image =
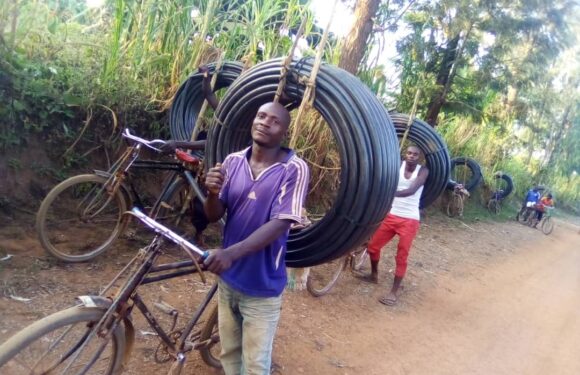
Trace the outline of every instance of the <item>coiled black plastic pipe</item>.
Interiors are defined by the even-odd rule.
[[[325,216],[317,223],[297,233],[290,233],[286,264],[293,267],[313,266],[338,257],[359,245],[371,235],[385,216],[392,202],[398,181],[398,171],[400,162],[397,137],[388,113],[374,95],[360,80],[344,70],[328,65],[322,65],[317,77],[314,107],[329,125],[335,138],[341,159],[340,185],[335,201]],[[222,160],[230,153],[250,145],[250,128],[257,109],[263,104],[273,100],[280,78],[281,59],[275,59],[257,65],[240,76],[230,87],[221,101],[208,135],[209,140],[206,155],[209,167]],[[290,107],[296,107],[303,97],[305,85],[299,81],[299,76],[309,76],[312,69],[312,59],[292,62],[285,90]]]
[[[500,189],[501,193],[497,192],[501,198],[502,199],[504,199],[511,194],[514,188],[514,185],[512,177],[508,174],[501,172],[497,172],[494,177],[496,179],[501,179],[505,181],[505,187],[504,189]]]
[[[203,73],[197,72],[192,74],[182,83],[174,97],[170,110],[170,116],[169,120],[171,139],[188,141],[193,133],[200,110],[205,99],[202,90]],[[216,63],[207,64],[208,70],[210,74],[217,74],[217,80],[214,88],[214,92],[230,86],[233,82],[242,73],[243,65],[237,62],[224,62],[219,70],[216,73]]]
[[[463,157],[457,157],[452,159],[451,160],[451,174],[457,165],[463,165],[470,169],[471,173],[469,180],[463,182],[464,187],[471,193],[481,182],[483,177],[480,166],[474,159]],[[447,189],[453,190],[458,181],[449,180],[447,184]]]
[[[450,156],[445,142],[432,126],[419,119],[415,118],[408,132],[407,139],[416,145],[424,154],[426,165],[429,170],[429,175],[425,184],[421,197],[420,207],[425,208],[432,204],[446,188],[450,173]],[[407,125],[409,118],[407,114],[394,113],[390,113],[392,119],[399,139],[401,139],[407,129]]]

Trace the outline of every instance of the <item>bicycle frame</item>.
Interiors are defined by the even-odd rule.
[[[132,201],[132,205],[146,212],[148,216],[155,217],[166,194],[178,177],[183,177],[191,188],[194,194],[203,202],[205,202],[205,195],[195,179],[196,172],[194,172],[180,161],[139,160],[140,150],[143,143],[138,143],[133,146],[129,145],[127,149],[108,171],[95,170],[94,174],[108,178],[104,185],[104,189],[108,192],[110,197],[113,197],[115,192],[121,187],[126,191]],[[132,169],[141,170],[173,171],[164,184],[161,192],[152,207],[148,210],[130,178],[129,180],[129,187],[126,186],[127,177]],[[180,213],[182,215],[193,197],[190,193],[186,199]],[[139,142],[147,142],[146,140],[133,136],[126,136],[131,140]],[[101,210],[107,205],[105,203]],[[94,215],[99,214],[99,210]],[[94,196],[93,200],[98,199]],[[224,224],[223,219],[220,223]],[[89,211],[88,207],[85,211]]]
[[[139,252],[104,289],[98,296],[82,296],[78,298],[84,306],[93,306],[106,304],[107,310],[80,346],[71,362],[75,360],[89,341],[97,335],[106,339],[86,367],[87,370],[101,353],[116,328],[123,320],[126,324],[130,324],[129,318],[135,305],[143,315],[151,328],[157,333],[159,338],[165,344],[168,353],[176,360],[181,363],[185,360],[185,353],[208,343],[199,343],[190,347],[186,346],[187,340],[205,310],[217,291],[217,282],[212,286],[177,339],[171,340],[171,332],[166,332],[161,326],[137,292],[138,286],[195,273],[199,273],[205,284],[205,278],[197,260],[192,256],[194,252],[201,256],[203,251],[179,236],[169,230],[153,220],[141,214],[140,220],[145,221],[144,216],[158,228],[163,228],[150,244]],[[186,248],[182,245],[187,242],[189,250],[185,252],[193,258],[191,260],[155,265],[156,261],[161,254],[161,247],[164,242],[164,237],[168,238]],[[114,296],[107,298],[106,294],[125,273],[129,273],[128,279]],[[151,223],[145,223],[152,228]],[[65,357],[62,361],[69,359]]]

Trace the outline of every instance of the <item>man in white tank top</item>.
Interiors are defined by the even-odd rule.
[[[407,259],[413,241],[418,231],[420,222],[419,204],[424,185],[429,173],[427,168],[418,164],[422,152],[417,146],[409,146],[406,151],[405,159],[401,164],[398,186],[390,211],[370,240],[367,247],[371,262],[371,273],[366,275],[360,275],[361,279],[374,283],[378,283],[378,266],[380,258],[381,250],[396,234],[400,237],[395,258],[396,266],[394,280],[391,290],[378,301],[389,306],[396,304],[399,289],[407,268]]]

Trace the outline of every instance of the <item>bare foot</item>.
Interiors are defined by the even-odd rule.
[[[355,277],[361,280],[369,283],[378,284],[378,274],[372,273],[368,273],[354,272]]]

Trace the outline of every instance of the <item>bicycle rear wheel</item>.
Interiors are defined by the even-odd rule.
[[[121,233],[126,222],[122,215],[127,209],[127,200],[120,189],[113,194],[108,193],[104,186],[107,178],[92,174],[85,174],[72,177],[55,186],[47,195],[39,208],[36,219],[36,226],[40,242],[46,251],[57,258],[66,262],[80,262],[87,261],[104,252]]]
[[[89,367],[84,374],[114,375],[119,373],[123,360],[125,345],[125,334],[123,325],[116,328],[111,337],[104,338],[94,335],[91,341],[86,341],[92,329],[104,314],[104,310],[100,308],[89,308],[82,306],[76,306],[48,316],[25,328],[0,346],[0,374],[7,375],[65,374],[70,375],[83,373],[84,367]]]
[[[162,198],[157,214],[154,217],[154,219],[181,235],[186,234],[191,229],[191,219],[193,214],[192,207],[195,196],[186,181],[182,179],[176,179],[170,186]]]
[[[552,232],[554,228],[554,224],[551,218],[551,217],[548,216],[543,220],[541,228],[543,233],[546,235],[548,235]]]
[[[501,212],[501,206],[497,199],[490,199],[490,201],[488,203],[487,207],[490,213],[497,215]]]
[[[463,201],[461,197],[457,194],[452,194],[447,206],[447,214],[449,217],[462,216],[463,212]]]
[[[199,350],[203,361],[210,366],[217,368],[221,368],[220,355],[221,349],[218,325],[218,306],[216,305],[212,310],[209,318],[202,330],[200,336],[200,342],[205,344]]]
[[[328,293],[336,283],[345,266],[346,258],[342,257],[310,268],[308,278],[306,284],[307,289],[312,296],[319,297]]]

